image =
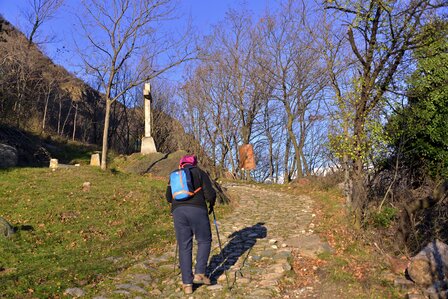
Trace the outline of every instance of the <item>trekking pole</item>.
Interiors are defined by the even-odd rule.
[[[218,228],[217,222],[214,210],[213,209],[213,214],[214,222],[216,230],[218,240],[219,248],[220,246],[221,255],[224,265],[223,265],[225,274],[226,276],[227,286],[230,290],[228,275],[227,271],[225,267],[225,259],[224,255],[220,238]]]

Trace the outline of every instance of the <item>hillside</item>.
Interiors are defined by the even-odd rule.
[[[0,79],[0,123],[35,132],[46,132],[84,142],[96,144],[100,139],[101,119],[103,118],[101,97],[99,93],[69,72],[63,67],[56,64],[33,44],[29,44],[25,36],[6,20],[0,16],[0,50],[4,56],[0,69],[2,75]]]
[[[76,142],[96,146],[101,145],[104,119],[104,104],[101,93],[96,90],[69,72],[62,66],[57,65],[34,44],[29,44],[25,36],[10,23],[0,16],[0,52],[4,55],[0,67],[0,138],[0,143],[7,144],[16,147],[19,153],[19,165],[46,165],[50,157],[59,158],[64,150],[58,147],[59,143]],[[140,142],[144,129],[144,113],[141,106],[128,107],[119,102],[115,102],[112,108],[109,132],[109,147],[119,154],[131,154],[139,151]],[[156,106],[153,110],[153,135],[158,151],[169,154],[183,148],[202,153],[200,147],[193,138],[185,133],[181,124]],[[59,140],[52,144],[51,140]]]

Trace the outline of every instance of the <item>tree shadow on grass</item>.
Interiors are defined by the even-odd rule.
[[[4,236],[8,238],[13,236],[16,232],[23,231],[30,231],[34,230],[33,226],[29,225],[24,225],[14,226],[7,221],[7,220],[2,217],[0,217],[0,236]]]
[[[267,234],[267,230],[264,225],[265,223],[260,222],[254,225],[232,233],[229,237],[231,239],[222,250],[221,252],[213,256],[209,262],[206,273],[210,278],[212,284],[216,284],[217,280],[223,273],[231,268],[241,256],[245,255],[242,263],[241,268],[244,266],[245,262],[249,255],[251,250],[256,243],[258,239],[266,238]],[[235,283],[236,277],[233,282],[231,288]]]

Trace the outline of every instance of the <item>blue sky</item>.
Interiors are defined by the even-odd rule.
[[[204,34],[208,33],[213,25],[224,19],[226,11],[230,8],[238,9],[242,4],[249,10],[253,12],[255,16],[260,16],[267,9],[278,6],[278,0],[178,0],[177,12],[184,20],[175,21],[172,26],[183,24],[185,19],[191,16],[194,26]],[[46,22],[41,29],[43,33],[50,34],[55,37],[54,42],[44,45],[44,51],[58,64],[62,65],[68,69],[73,70],[73,60],[74,56],[72,52],[74,48],[73,41],[76,38],[74,29],[77,22],[75,14],[81,4],[79,0],[65,0],[65,5],[58,12],[57,16],[51,20]],[[0,0],[0,13],[9,21],[20,29],[25,23],[21,12],[28,3],[28,0]]]

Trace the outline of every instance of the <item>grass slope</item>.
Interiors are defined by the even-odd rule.
[[[130,174],[103,172],[94,167],[82,167],[59,169],[52,171],[46,168],[21,168],[10,170],[0,170],[0,215],[17,227],[19,231],[10,239],[0,236],[0,295],[10,298],[40,298],[59,297],[66,288],[93,284],[129,266],[134,261],[147,255],[163,251],[167,244],[175,241],[169,209],[164,198],[166,180],[154,180],[147,177]],[[90,191],[83,191],[83,182],[91,182]]]

